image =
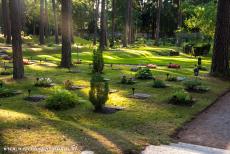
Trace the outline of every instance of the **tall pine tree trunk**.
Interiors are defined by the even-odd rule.
[[[181,0],[176,0],[175,3],[177,6],[177,27],[178,29],[182,27],[183,22],[182,19],[183,21],[182,17],[181,2]],[[181,40],[179,36],[177,36],[176,40],[176,44],[179,46],[181,44]]]
[[[97,34],[98,28],[97,24],[98,20],[99,4],[99,0],[94,0],[94,22],[93,20],[94,24],[94,32],[93,41],[93,45],[96,45],[97,41]]]
[[[55,38],[55,43],[58,44],[59,44],[58,31],[57,15],[56,12],[56,1],[54,0],[52,0],[53,13],[54,17],[54,22],[55,30],[54,28],[55,32],[54,34]]]
[[[10,0],[11,19],[12,39],[13,59],[13,78],[16,79],[22,79],[24,76],[24,69],[22,51],[22,46],[21,29],[21,18],[20,5],[20,1],[18,0]]]
[[[45,44],[44,35],[45,22],[44,15],[45,17],[44,8],[44,0],[40,0],[40,19],[39,34],[39,40],[41,45]]]
[[[71,28],[72,5],[72,0],[63,0],[61,1],[62,7],[62,54],[61,63],[61,67],[68,68],[70,68],[72,64],[71,55],[71,32],[72,32]]]
[[[132,5],[133,1],[131,0],[127,0],[126,6],[125,17],[124,33],[123,36],[123,46],[126,47],[127,47],[127,45],[132,43],[132,38],[133,40],[132,36],[133,38],[132,32],[133,28],[132,30],[132,22],[133,24],[132,17],[132,7],[133,3]]]
[[[112,0],[112,31],[111,38],[111,42],[110,46],[113,47],[114,46],[115,36],[115,16],[116,10],[115,9],[115,5],[116,1],[115,3],[116,0]]]
[[[101,20],[100,35],[100,43],[99,47],[101,51],[102,49],[102,52],[105,48],[105,47],[106,43],[105,45],[106,39],[105,41],[106,37],[106,23],[105,19],[106,21],[105,14],[105,0],[102,0],[101,3]]]
[[[9,1],[11,0],[2,0],[2,6],[3,16],[4,30],[4,34],[6,38],[6,43],[9,44],[11,43],[11,25],[10,16],[9,5]]]
[[[22,31],[24,29],[26,22],[25,15],[25,11],[26,7],[25,2],[24,0],[18,0],[20,1],[20,5],[21,19],[21,23]]]
[[[157,6],[157,10],[156,23],[155,37],[156,43],[159,41],[160,35],[160,30],[161,16],[162,1],[163,0],[158,0]]]
[[[126,4],[125,19],[123,33],[123,47],[127,47],[128,43],[129,31],[129,8],[130,2],[129,1],[131,0],[127,0],[126,3]]]
[[[211,70],[211,74],[215,75],[219,75],[224,76],[229,74],[229,57],[230,37],[230,1],[228,0],[219,0],[218,3],[217,17],[216,24],[215,39],[214,43],[213,54]]]
[[[2,0],[2,4],[1,2],[2,8],[2,14],[3,28],[3,32],[5,39],[6,37],[7,34],[6,33],[6,18],[5,20],[6,14],[6,3],[7,5],[6,0]]]
[[[45,0],[45,37],[48,38],[49,34],[49,22],[48,19],[49,21],[48,16],[48,4],[47,0]]]
[[[133,29],[132,22],[133,24],[132,17],[133,12],[132,14],[133,1],[132,0],[128,0],[128,4],[129,2],[128,7],[128,44],[132,44],[132,31]]]

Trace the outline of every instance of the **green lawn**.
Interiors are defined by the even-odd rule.
[[[64,81],[69,79],[73,81],[77,84],[89,86],[89,81],[91,77],[90,69],[88,63],[91,63],[92,49],[88,41],[81,40],[80,52],[79,57],[83,60],[83,64],[79,65],[81,73],[77,74],[73,74],[67,73],[68,69],[61,69],[56,66],[60,60],[61,47],[53,45],[49,47],[36,45],[32,46],[24,45],[23,48],[25,57],[39,60],[46,58],[52,63],[49,67],[37,64],[25,66],[26,75],[26,79],[19,81],[12,81],[10,76],[0,76],[0,80],[5,82],[7,87],[22,90],[23,94],[15,97],[0,99],[0,147],[7,146],[53,146],[57,145],[68,146],[77,145],[79,151],[84,150],[92,150],[98,153],[120,153],[132,149],[139,151],[149,144],[166,144],[172,141],[170,136],[187,121],[194,117],[195,114],[201,111],[209,105],[222,93],[229,88],[230,83],[228,82],[207,76],[208,71],[203,71],[200,78],[204,84],[211,88],[210,92],[203,94],[191,94],[197,101],[193,107],[181,107],[168,104],[168,100],[175,91],[183,89],[183,84],[179,82],[174,83],[170,82],[170,87],[163,89],[155,89],[151,87],[153,81],[139,81],[134,86],[122,85],[118,84],[119,80],[122,75],[133,76],[136,74],[129,70],[133,66],[123,65],[114,65],[114,68],[121,68],[121,70],[111,70],[109,63],[118,64],[146,64],[151,63],[156,64],[160,67],[152,70],[155,78],[165,79],[167,73],[179,76],[184,76],[188,78],[193,78],[193,69],[197,61],[193,56],[183,54],[177,57],[161,56],[158,53],[167,52],[171,49],[180,50],[179,48],[173,47],[163,47],[135,46],[125,49],[112,49],[104,52],[104,57],[107,64],[104,72],[104,76],[110,79],[110,88],[119,90],[119,92],[110,95],[108,105],[124,106],[125,110],[109,115],[98,114],[93,112],[93,107],[88,100],[88,88],[74,92],[79,96],[80,102],[75,108],[65,111],[54,112],[44,108],[44,102],[38,103],[28,103],[22,99],[27,95],[27,90],[32,88],[32,94],[40,94],[49,95],[54,90],[51,88],[38,88],[33,86],[37,77],[51,77],[57,85],[56,87],[62,87]],[[151,95],[150,99],[142,101],[129,98],[132,86],[136,88],[138,92],[146,93]],[[178,70],[173,70],[166,67],[170,62],[181,64],[182,68]],[[203,60],[204,65],[210,67],[210,58],[206,56]],[[73,48],[73,60],[77,61],[76,44]],[[0,45],[3,49],[3,44]],[[8,52],[11,52],[10,47]]]

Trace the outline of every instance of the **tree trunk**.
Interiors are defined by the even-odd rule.
[[[7,34],[6,33],[6,17],[5,19],[6,15],[6,7],[7,5],[6,0],[2,0],[2,14],[3,28],[3,32],[5,39]]]
[[[44,0],[40,0],[40,20],[39,35],[39,40],[41,45],[45,44],[44,35],[44,28],[45,22],[44,15],[45,17],[44,8]]]
[[[182,17],[181,4],[181,0],[176,0],[175,3],[177,6],[177,27],[178,29],[182,27],[183,22],[182,19],[183,21]],[[181,40],[179,36],[177,36],[176,41],[177,46],[180,46],[181,42]]]
[[[112,31],[111,38],[111,42],[110,46],[113,47],[114,46],[115,34],[115,11],[116,13],[115,6],[115,0],[112,0]]]
[[[57,19],[56,8],[56,4],[55,0],[52,0],[53,13],[54,17],[54,22],[55,30],[54,28],[55,33],[54,31],[55,35],[54,33],[55,37],[55,44],[59,44],[59,40],[58,35],[59,37],[58,32],[58,28]]]
[[[99,46],[100,50],[104,50],[105,49],[105,45],[106,39],[105,41],[106,37],[106,29],[105,14],[105,0],[102,0],[101,3],[101,20],[100,35],[100,44]]]
[[[13,58],[13,78],[16,79],[20,79],[24,78],[24,69],[22,52],[22,48],[21,27],[21,18],[20,5],[20,1],[16,0],[10,0],[10,4],[11,16],[11,22],[12,36],[12,40]]]
[[[72,64],[71,57],[71,24],[72,5],[72,0],[63,0],[61,1],[62,3],[62,54],[61,63],[61,67],[68,68],[70,68]]]
[[[72,0],[71,0],[70,9],[71,10],[70,17],[70,23],[71,37],[71,43],[74,44],[74,30],[73,25],[74,25],[72,17],[72,9],[73,11],[72,6]]]
[[[128,0],[128,4],[129,2],[128,7],[128,44],[132,44],[132,32],[133,28],[132,23],[133,23],[132,18],[132,11],[133,1],[132,0]]]
[[[229,56],[228,58],[230,43],[230,1],[228,0],[219,0],[218,3],[217,17],[216,24],[215,39],[214,43],[213,54],[211,70],[211,74],[220,76],[218,75],[224,76],[228,75],[229,71]]]
[[[94,32],[93,41],[93,45],[96,45],[97,41],[97,35],[98,27],[97,26],[98,18],[99,4],[99,0],[95,0],[94,3],[94,22],[93,20],[94,24]]]
[[[127,47],[128,43],[129,31],[129,6],[130,2],[129,1],[131,0],[127,0],[126,3],[125,19],[124,29],[123,38],[123,47]]]
[[[49,22],[48,19],[49,21],[48,16],[48,5],[47,0],[45,0],[45,37],[48,38],[49,34]]]
[[[130,10],[130,42],[132,45],[135,41],[135,37],[134,32],[135,34],[135,28],[133,18],[133,0],[131,1]]]
[[[127,0],[126,8],[125,23],[124,29],[123,42],[123,46],[126,47],[127,47],[127,45],[132,43],[132,2],[133,4],[132,0]]]
[[[20,5],[21,19],[21,28],[22,26],[21,30],[23,30],[25,26],[26,21],[25,16],[25,11],[26,7],[25,2],[24,0],[18,0],[20,1]]]
[[[155,36],[156,44],[158,42],[160,35],[160,30],[161,16],[162,1],[163,0],[158,0],[157,9],[156,24]]]
[[[9,1],[7,0],[2,0],[2,6],[3,16],[4,30],[4,34],[6,38],[6,43],[9,44],[11,43],[11,25],[10,16],[9,5]]]

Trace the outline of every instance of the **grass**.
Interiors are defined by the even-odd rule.
[[[171,49],[180,50],[179,48],[173,47],[166,47],[134,46],[126,49],[122,48],[105,51],[104,56],[106,64],[104,76],[110,79],[110,88],[119,90],[119,92],[110,95],[107,105],[114,105],[123,107],[126,109],[110,115],[102,115],[93,112],[93,107],[88,100],[88,88],[74,92],[80,97],[80,104],[71,110],[57,112],[48,110],[44,108],[44,102],[34,104],[22,100],[27,94],[27,89],[32,89],[32,94],[41,94],[48,95],[52,93],[52,88],[39,88],[33,86],[37,77],[50,77],[60,88],[65,80],[72,80],[76,84],[85,85],[89,88],[89,81],[91,77],[90,70],[88,63],[91,63],[92,49],[88,41],[77,38],[80,48],[79,58],[83,59],[83,64],[79,65],[80,74],[69,74],[67,69],[61,69],[56,67],[60,60],[60,45],[49,47],[36,45],[32,47],[27,45],[23,45],[24,54],[26,58],[32,57],[38,60],[45,58],[50,61],[51,65],[47,67],[38,63],[33,65],[25,66],[26,75],[26,79],[19,81],[15,81],[11,80],[11,76],[0,76],[0,80],[4,81],[7,87],[18,90],[22,90],[23,94],[15,97],[0,99],[0,147],[11,146],[15,147],[38,146],[54,146],[59,145],[69,147],[76,145],[78,151],[85,150],[92,150],[98,153],[122,153],[128,150],[133,149],[139,151],[149,144],[166,144],[171,142],[170,136],[187,121],[194,117],[197,113],[201,111],[209,105],[224,91],[229,88],[230,83],[218,79],[206,76],[207,71],[202,71],[200,78],[203,84],[211,88],[209,92],[202,94],[192,93],[191,95],[198,100],[193,107],[180,107],[168,104],[168,100],[173,93],[184,88],[183,83],[177,82],[165,82],[171,86],[164,89],[158,89],[152,88],[152,80],[143,81],[139,80],[135,85],[124,85],[118,84],[122,75],[133,76],[136,74],[129,70],[134,66],[124,65],[114,65],[114,68],[121,68],[121,70],[112,70],[109,64],[146,64],[150,63],[157,64],[159,68],[151,70],[155,78],[166,79],[166,73],[177,76],[184,76],[193,80],[193,68],[197,61],[196,59],[188,55],[183,54],[177,57],[159,56],[158,52],[166,52]],[[137,92],[147,93],[151,95],[150,99],[144,101],[132,99],[127,97],[132,93],[131,87],[136,87]],[[170,62],[179,64],[183,67],[178,70],[169,69],[165,66]],[[210,67],[210,57],[204,57],[203,62],[205,66]],[[75,62],[77,57],[76,49],[76,45],[73,48],[73,58]],[[10,47],[7,51],[11,53]],[[0,45],[3,49],[4,44]]]

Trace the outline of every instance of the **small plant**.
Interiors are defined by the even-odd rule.
[[[193,92],[196,92],[201,93],[209,91],[209,88],[208,88],[204,86],[203,86],[201,82],[197,80],[188,80],[184,82],[185,90]]]
[[[196,80],[188,80],[184,82],[185,89],[188,90],[194,90],[197,86],[201,86],[202,84],[200,81]]]
[[[51,87],[53,85],[53,81],[49,78],[37,78],[36,81],[35,86],[40,87]]]
[[[2,98],[14,96],[17,94],[16,91],[12,90],[9,89],[4,87],[0,87],[0,98]]]
[[[128,79],[126,84],[131,85],[135,84],[136,82],[134,78],[130,78]]]
[[[176,92],[172,95],[172,96],[169,101],[169,103],[176,105],[185,106],[192,106],[194,103],[195,102],[193,98],[187,93],[183,91],[178,91]]]
[[[161,80],[154,80],[153,85],[154,88],[166,88],[167,87],[165,83]]]
[[[127,77],[126,76],[122,76],[121,80],[121,84],[126,84],[127,82]]]
[[[78,101],[77,96],[66,90],[62,90],[58,89],[60,90],[55,90],[55,92],[49,97],[48,98],[46,101],[45,107],[52,110],[66,110],[72,108],[74,108],[76,104]]]
[[[126,76],[122,76],[121,81],[121,82],[119,83],[124,84],[132,85],[136,83],[134,79],[135,78],[128,78],[128,80]]]
[[[65,80],[67,81],[64,81],[64,85],[65,89],[70,90],[74,85],[75,84],[71,81],[69,80]]]
[[[153,76],[151,70],[148,68],[142,68],[139,70],[138,71],[136,75],[136,78],[144,80],[147,79],[153,79]]]
[[[94,105],[95,109],[95,112],[103,112],[103,109],[105,104],[108,99],[109,90],[109,86],[108,81],[105,81],[103,77],[98,74],[94,74],[92,78],[90,84],[91,82],[91,88],[89,92],[89,98],[90,102]]]

